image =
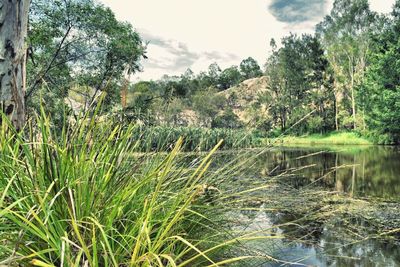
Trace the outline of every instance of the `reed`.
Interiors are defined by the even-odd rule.
[[[144,140],[132,134],[137,133],[136,126],[124,126],[107,123],[100,123],[97,119],[98,108],[91,116],[87,114],[73,123],[65,122],[63,128],[54,130],[44,112],[29,123],[24,132],[15,132],[3,115],[0,139],[0,265],[73,266],[220,266],[255,257],[263,257],[270,260],[266,255],[251,255],[247,253],[226,258],[217,252],[251,240],[259,240],[261,236],[247,233],[240,236],[226,233],[217,227],[217,217],[219,206],[215,200],[211,206],[203,203],[209,197],[207,191],[212,179],[226,179],[228,172],[232,172],[233,166],[228,166],[223,170],[208,172],[213,153],[224,143],[220,139],[222,135],[233,134],[225,131],[210,131],[210,140],[206,140],[206,135],[199,130],[184,129],[186,136],[197,136],[198,144],[185,143],[178,133],[162,133],[160,128],[150,129],[144,141],[149,142],[158,139],[173,144],[169,153],[149,156],[134,156]],[[211,151],[200,159],[185,166],[178,156],[183,148],[190,149],[200,145],[203,149],[213,147]]]
[[[251,131],[232,129],[212,129],[196,127],[171,127],[167,126],[141,127],[138,126],[133,128],[131,133],[134,140],[140,139],[141,141],[136,150],[143,152],[154,151],[162,151],[171,150],[179,138],[184,138],[181,149],[183,151],[208,151],[215,147],[219,143],[220,139],[224,141],[220,145],[220,149],[235,149],[259,147],[261,144],[261,139],[256,134]]]

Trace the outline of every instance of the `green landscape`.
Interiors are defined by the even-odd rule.
[[[200,3],[175,0],[157,2],[160,6],[154,10],[154,1],[124,3],[114,0],[0,0],[0,266],[82,267],[133,266],[400,266],[400,1],[356,0],[284,0],[221,2],[206,0]],[[256,37],[265,30],[264,43],[256,44],[250,36]],[[256,24],[262,20],[256,16],[269,18],[267,25]],[[254,50],[263,46],[262,60]],[[206,26],[214,19],[220,23],[211,28]],[[209,41],[215,48],[202,47]],[[391,10],[376,10],[384,5]],[[231,33],[237,43],[231,44]],[[240,21],[235,12],[243,15]]]

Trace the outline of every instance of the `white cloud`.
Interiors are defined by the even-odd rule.
[[[390,13],[394,4],[395,4],[395,0],[369,0],[371,9],[377,12],[384,13]]]
[[[273,0],[121,0],[100,0],[114,11],[119,19],[131,22],[133,26],[151,42],[148,48],[148,62],[144,62],[144,72],[136,75],[136,79],[158,79],[164,74],[176,75],[182,73],[185,69],[190,67],[193,71],[198,72],[205,69],[215,61],[223,68],[235,64],[239,64],[242,59],[252,56],[262,65],[268,55],[270,38],[274,38],[277,40],[291,32],[298,33],[309,33],[313,32],[315,24],[330,11],[333,0],[329,0],[325,12],[321,14],[321,18],[317,18],[313,20],[295,24],[289,24],[278,21],[268,9]],[[385,11],[390,10],[392,0],[371,0],[373,10]]]

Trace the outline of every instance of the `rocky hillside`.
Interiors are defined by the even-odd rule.
[[[267,91],[267,77],[263,76],[262,77],[250,79],[244,81],[238,85],[218,93],[218,95],[224,96],[227,100],[227,105],[219,112],[221,116],[227,109],[232,110],[243,124],[249,126],[255,126],[257,118],[260,118],[267,115],[267,106],[257,104],[259,96]],[[178,124],[184,126],[202,126],[209,127],[211,122],[205,124],[200,120],[198,115],[194,110],[187,108],[182,111],[179,115],[179,120]]]
[[[266,107],[261,105],[256,107],[257,101],[259,96],[267,91],[268,78],[264,76],[247,80],[234,87],[228,89],[219,93],[227,98],[229,106],[231,107],[234,113],[238,116],[240,120],[246,124],[252,123],[250,120],[255,117],[254,113],[258,113],[257,116],[261,116],[266,115]]]

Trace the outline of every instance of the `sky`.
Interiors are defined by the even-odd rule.
[[[270,52],[269,42],[273,38],[278,41],[290,33],[313,33],[316,24],[322,20],[324,16],[328,14],[333,4],[333,0],[99,0],[113,10],[118,19],[130,22],[136,30],[148,44],[147,51],[148,59],[142,61],[143,71],[134,75],[134,80],[155,80],[161,78],[164,74],[171,75],[179,75],[183,73],[189,68],[196,73],[206,70],[211,63],[217,62],[222,69],[235,65],[239,65],[242,60],[251,56],[262,66]],[[390,12],[395,0],[369,0],[372,10],[383,13]]]

